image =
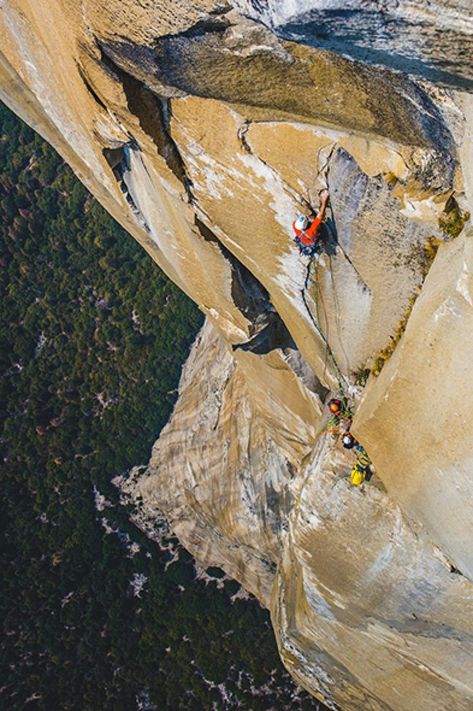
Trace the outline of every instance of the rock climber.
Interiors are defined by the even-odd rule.
[[[348,431],[347,431],[343,434],[342,439],[342,444],[345,449],[352,449],[357,446],[357,442],[353,435]]]
[[[331,416],[328,422],[331,434],[337,436],[341,436],[343,446],[348,449],[351,449],[356,441],[350,433],[350,429],[353,417],[351,409],[346,402],[335,398],[329,401],[328,405]]]
[[[350,480],[352,485],[359,486],[365,481],[370,481],[372,474],[371,465],[371,461],[363,447],[350,432],[353,419],[353,413],[345,399],[332,398],[328,403],[328,407],[331,414],[329,421],[330,430],[331,434],[341,438],[342,445],[346,449],[355,451],[357,455],[355,463],[350,474]]]
[[[320,205],[319,210],[316,215],[312,214],[308,217],[302,215],[295,220],[292,225],[294,233],[294,240],[299,247],[301,254],[312,256],[315,252],[317,248],[319,240],[318,235],[319,230],[324,218],[327,205],[329,198],[329,191],[325,189],[320,192]]]

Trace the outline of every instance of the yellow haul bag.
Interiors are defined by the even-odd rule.
[[[365,478],[366,475],[364,471],[360,470],[359,468],[355,466],[352,471],[350,479],[352,484],[355,486],[359,486],[364,482]]]

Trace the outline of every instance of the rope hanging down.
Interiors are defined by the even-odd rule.
[[[315,257],[311,257],[308,264],[303,288],[301,290],[301,296],[310,318],[317,332],[325,344],[326,352],[326,356],[328,355],[331,359],[337,373],[337,378],[340,389],[341,389],[343,393],[344,383],[343,375],[332,352],[329,344],[319,325],[313,315],[307,300],[306,293],[309,287],[311,267]]]

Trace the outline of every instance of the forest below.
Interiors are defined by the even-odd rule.
[[[172,412],[181,367],[203,319],[198,309],[169,281],[137,243],[99,206],[51,147],[0,104],[0,244],[1,334],[0,451],[2,459],[1,534],[2,582],[0,608],[2,622],[0,704],[1,708],[96,711],[249,709],[314,710],[322,706],[295,685],[280,663],[268,614],[255,599],[233,599],[240,587],[216,569],[209,571],[211,579],[198,579],[193,559],[171,539],[177,556],[156,545],[132,524],[114,481],[126,476],[132,466],[147,463],[153,443]]]

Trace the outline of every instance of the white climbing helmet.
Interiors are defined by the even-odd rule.
[[[308,220],[306,216],[302,215],[295,220],[295,228],[302,231],[306,229],[308,225]]]

